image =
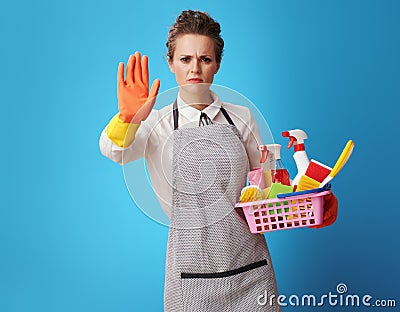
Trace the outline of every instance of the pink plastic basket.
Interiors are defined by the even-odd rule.
[[[318,225],[323,222],[323,209],[324,203],[323,196],[332,192],[330,191],[323,191],[323,192],[307,194],[282,198],[276,198],[258,201],[240,203],[236,204],[236,208],[242,208],[251,232],[254,233],[261,233],[273,231],[304,227]]]

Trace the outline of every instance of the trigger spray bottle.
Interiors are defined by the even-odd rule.
[[[289,150],[293,145],[294,151],[293,157],[295,161],[297,167],[298,173],[292,181],[292,186],[297,187],[298,183],[300,179],[305,173],[310,162],[306,152],[304,144],[304,140],[308,138],[307,134],[303,130],[297,129],[282,132],[282,137],[289,137],[290,141],[287,147]]]
[[[271,171],[272,178],[272,182],[277,183],[279,183],[290,186],[291,185],[290,180],[290,176],[281,159],[280,153],[281,145],[279,144],[270,144],[266,145],[269,153],[273,155],[273,167]]]

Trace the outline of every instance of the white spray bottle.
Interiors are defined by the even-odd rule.
[[[308,138],[307,134],[303,130],[297,129],[282,132],[282,137],[289,137],[290,139],[289,143],[287,147],[289,150],[294,144],[294,152],[293,157],[295,161],[297,168],[298,172],[294,179],[292,180],[291,185],[293,186],[297,186],[300,179],[305,173],[310,162],[306,152],[304,144],[304,140]]]

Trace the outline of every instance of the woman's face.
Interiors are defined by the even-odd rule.
[[[214,42],[209,36],[194,34],[187,34],[179,36],[176,40],[176,45],[172,61],[169,62],[170,71],[175,74],[176,80],[179,86],[187,85],[206,84],[210,85],[213,81],[214,76],[217,72],[219,70],[220,64],[216,62],[214,46]]]

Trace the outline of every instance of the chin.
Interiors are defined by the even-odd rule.
[[[190,94],[196,95],[196,94],[200,95],[205,92],[208,92],[210,88],[211,84],[212,83],[187,83],[180,85],[180,89],[185,92],[192,93]]]

